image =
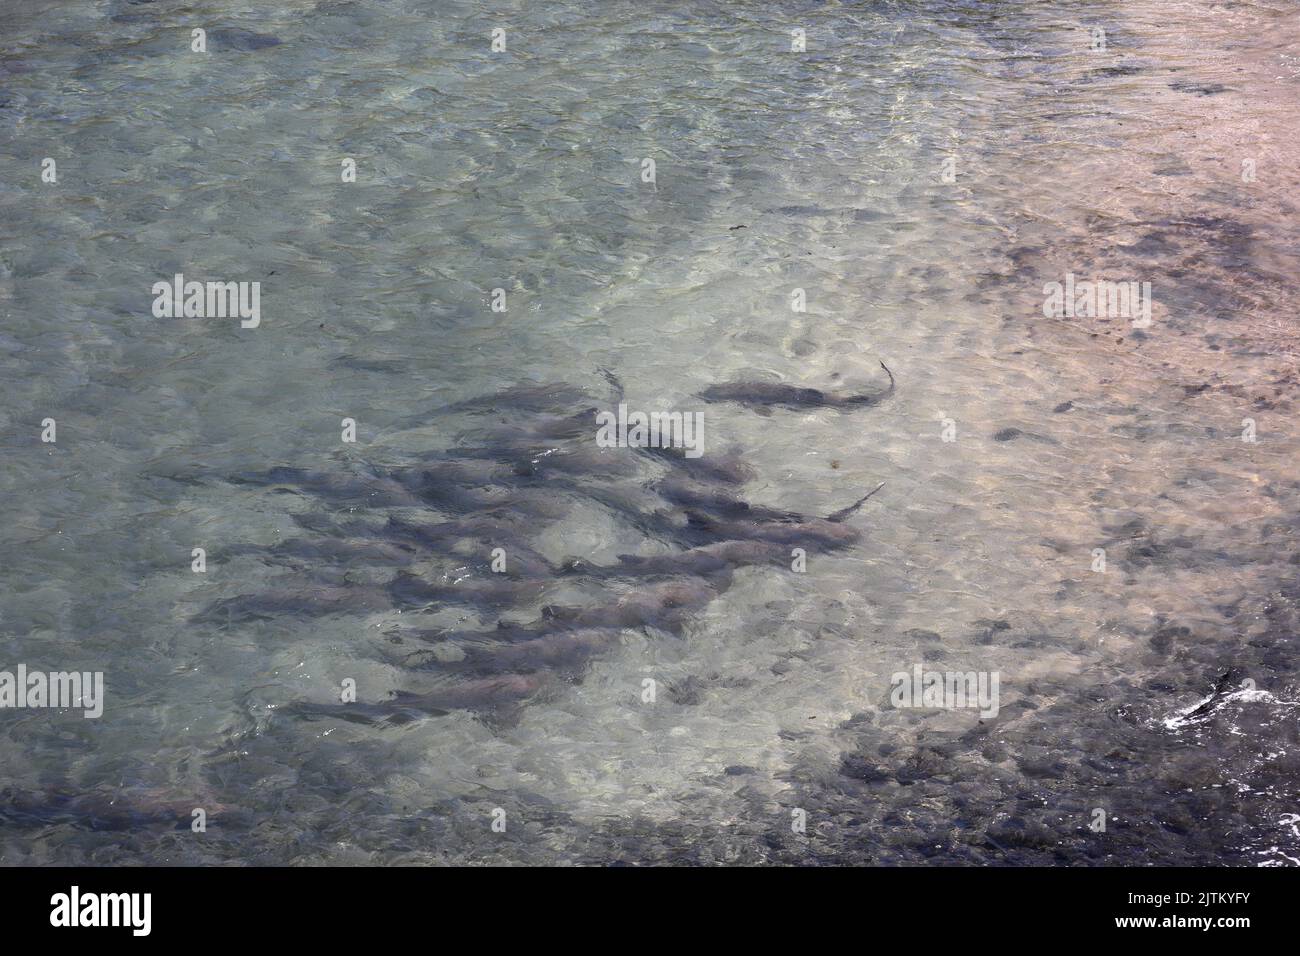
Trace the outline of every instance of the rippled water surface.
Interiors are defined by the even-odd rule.
[[[0,625],[2,668],[103,670],[106,712],[0,711],[0,860],[6,863],[1006,863],[1291,865],[1300,862],[1297,645],[1297,171],[1300,18],[1291,2],[497,3],[8,0],[0,14]],[[720,513],[664,497],[684,464],[594,444],[561,421],[616,403],[705,413],[706,488],[767,508],[825,517],[886,484],[839,528],[857,540],[781,539],[808,552],[806,574],[769,560],[647,578],[583,571],[727,539]],[[1043,317],[1043,285],[1069,274],[1153,284],[1153,322]],[[890,675],[915,667],[1000,674],[999,715],[891,706]],[[174,276],[261,283],[261,320],[154,318],[151,287]],[[697,398],[707,386],[736,379],[871,394],[885,386],[882,360],[898,382],[892,397],[862,408],[755,409]],[[526,644],[500,625],[607,611],[685,587],[650,619],[562,632],[568,646]],[[429,464],[489,471],[394,487]],[[514,590],[498,601],[427,596],[505,582]],[[519,562],[506,577],[482,572],[493,546]],[[474,406],[502,388],[559,383],[586,395],[546,387]],[[207,833],[190,831],[191,808],[209,812]],[[192,28],[208,29],[208,52],[190,50]],[[337,704],[344,681],[355,681],[357,705]]]

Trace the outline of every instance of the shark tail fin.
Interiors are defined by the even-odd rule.
[[[616,374],[608,368],[602,366],[597,368],[612,390],[612,401],[616,405],[622,402],[625,396],[623,384]]]
[[[889,387],[885,394],[888,395],[894,393],[896,384],[891,370],[885,365],[883,361],[880,361],[880,365],[885,371],[889,379]]]
[[[831,522],[838,523],[842,522],[860,509],[864,503],[879,491],[886,484],[882,481],[879,485],[856,502],[855,503],[828,516],[826,520]]]

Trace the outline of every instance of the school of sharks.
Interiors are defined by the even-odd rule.
[[[288,467],[230,477],[231,482],[312,497],[321,507],[293,515],[304,534],[270,546],[229,546],[213,558],[255,553],[268,565],[294,568],[267,591],[220,600],[203,611],[197,620],[229,623],[283,615],[301,617],[457,605],[498,616],[495,628],[470,630],[404,629],[401,638],[431,646],[409,655],[410,666],[444,672],[453,679],[433,694],[401,694],[394,700],[297,705],[292,713],[385,723],[461,708],[493,714],[525,702],[550,679],[580,679],[584,662],[616,643],[623,628],[646,628],[677,636],[693,614],[729,588],[737,568],[762,565],[791,570],[811,551],[834,551],[855,545],[861,534],[849,521],[883,484],[824,518],[749,504],[738,489],[755,474],[740,451],[692,456],[682,447],[657,443],[603,449],[595,440],[601,411],[585,389],[558,383],[520,386],[449,407],[444,413],[468,413],[480,421],[453,449],[429,452],[408,465],[329,474]],[[554,565],[537,551],[532,539],[564,515],[575,498],[595,502],[649,541],[675,549],[657,556],[620,555],[617,565],[596,565],[576,558]],[[896,386],[891,372],[881,363],[890,383],[880,391],[848,394],[760,382],[731,382],[711,387],[699,395],[705,403],[733,403],[770,415],[773,408],[867,408],[889,398]],[[558,606],[544,603],[550,585],[558,581],[585,586],[587,604]],[[394,570],[384,583],[339,582],[340,572],[364,575],[367,568]],[[624,390],[614,373],[602,370],[613,391],[607,405],[622,403]]]
[[[1188,865],[1295,866],[1300,860],[1297,778],[1296,397],[1294,152],[1300,66],[1286,40],[1300,16],[1273,3],[1179,2],[1179,30],[1148,0],[899,0],[541,3],[423,0],[8,0],[0,8],[0,710],[0,865]]]

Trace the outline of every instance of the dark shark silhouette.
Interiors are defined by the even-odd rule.
[[[267,547],[235,543],[215,552],[215,558],[250,557],[288,572],[262,591],[212,601],[195,620],[224,623],[331,615],[466,607],[498,622],[495,628],[448,630],[413,627],[397,632],[402,641],[424,646],[405,656],[405,667],[433,676],[437,689],[386,700],[351,703],[294,703],[280,712],[302,719],[338,719],[389,726],[461,709],[497,719],[563,680],[580,679],[586,662],[617,645],[627,628],[681,635],[697,613],[731,586],[738,568],[789,567],[793,548],[835,551],[854,546],[861,534],[848,521],[884,484],[830,515],[818,516],[750,504],[736,490],[755,474],[738,450],[692,459],[671,448],[601,449],[594,444],[596,408],[588,391],[562,383],[514,387],[438,409],[434,414],[468,415],[471,422],[453,446],[393,467],[354,463],[336,472],[283,466],[231,476],[230,483],[302,496],[330,508],[293,515],[304,534]],[[533,547],[539,534],[581,504],[603,508],[616,522],[674,550],[653,556],[620,555],[617,563],[602,565],[575,558],[552,563]],[[880,394],[839,396],[812,389],[742,383],[713,386],[700,397],[755,406],[862,408],[883,400],[895,388],[891,373],[889,390]],[[548,593],[559,586],[585,595],[578,605],[547,604]],[[505,570],[494,569],[486,556],[498,547],[508,555]],[[614,374],[601,370],[617,402],[624,388]],[[536,608],[528,620],[506,619]],[[403,424],[425,424],[428,414]]]

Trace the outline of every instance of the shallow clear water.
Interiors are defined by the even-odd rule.
[[[105,716],[25,709],[0,713],[0,859],[7,863],[851,862],[1292,864],[1300,859],[1297,813],[1295,332],[1297,17],[1290,5],[1182,3],[549,4],[120,2],[18,3],[0,11],[0,436],[2,666],[105,671]],[[734,449],[754,470],[737,492],[755,504],[825,516],[886,483],[850,524],[863,534],[850,548],[810,552],[808,573],[743,566],[680,629],[628,628],[579,666],[533,668],[529,692],[498,706],[446,707],[403,723],[349,720],[323,708],[351,678],[364,705],[463,685],[428,655],[462,653],[412,632],[533,620],[545,605],[608,606],[637,585],[556,576],[506,608],[377,606],[350,614],[276,613],[231,623],[203,616],[216,602],[276,589],[363,588],[394,573],[367,560],[284,560],[246,547],[322,538],[293,520],[451,519],[447,509],[328,498],[239,480],[281,466],[338,474],[407,467],[424,453],[491,442],[529,416],[448,411],[448,405],[521,383],[571,382],[608,405],[604,368],[616,374],[632,407],[705,411],[707,462]],[[564,514],[519,520],[517,538],[552,563],[673,551],[585,489],[612,489],[645,506],[663,467],[620,449],[605,473],[540,488]],[[1154,323],[1043,318],[1043,285],[1068,273],[1153,283]],[[892,708],[889,675],[915,666],[1001,674],[1000,715]],[[884,361],[899,383],[891,399],[864,409],[753,410],[694,397],[712,383],[745,378],[851,392],[880,388]],[[174,275],[262,283],[262,321],[153,318],[151,285]],[[420,573],[453,576],[487,544],[454,538],[420,556]],[[1257,692],[1222,694],[1188,718],[1224,676]],[[192,26],[213,32],[207,54],[188,49]],[[207,833],[190,832],[190,807],[209,810]],[[210,552],[207,573],[190,571],[193,547]],[[340,442],[342,418],[356,419],[358,442]],[[806,30],[807,52],[789,52],[793,28]],[[41,182],[43,158],[56,159],[58,182]],[[40,441],[44,418],[57,420],[57,443]]]

